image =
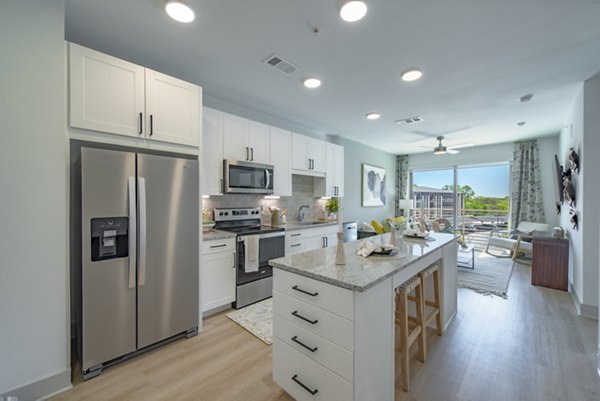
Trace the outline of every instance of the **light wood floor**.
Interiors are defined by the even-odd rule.
[[[419,401],[559,401],[596,401],[600,399],[600,381],[596,373],[597,321],[576,316],[570,297],[567,293],[531,286],[528,266],[517,265],[510,283],[508,300],[480,295],[466,289],[459,289],[459,313],[443,337],[437,337],[432,330],[429,334],[428,360],[423,365],[414,357],[411,361],[411,389],[408,394],[397,388],[396,400]],[[203,332],[190,340],[183,339],[106,370],[101,376],[83,383],[78,382],[73,389],[58,396],[52,400],[164,400],[257,401],[292,400],[271,380],[271,348],[221,314],[205,319]]]

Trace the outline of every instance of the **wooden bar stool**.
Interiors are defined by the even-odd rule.
[[[420,276],[415,276],[396,289],[396,303],[395,322],[399,329],[399,340],[400,344],[398,350],[401,362],[402,389],[408,392],[410,384],[409,366],[410,352],[410,346],[418,339],[418,343],[419,353],[418,358],[421,362],[425,362],[426,354],[424,311],[424,303],[422,281]],[[414,300],[416,308],[416,317],[409,316],[408,303],[409,300]],[[413,290],[415,293],[414,298],[409,295]]]
[[[438,264],[434,264],[419,273],[422,283],[424,306],[425,304],[424,311],[426,311],[428,306],[432,311],[424,318],[424,331],[431,321],[435,318],[436,322],[436,331],[438,336],[442,336],[442,327],[440,307],[440,291],[439,268]],[[433,301],[426,299],[426,292],[425,290],[426,286],[425,282],[427,277],[433,275],[433,287],[434,297]]]

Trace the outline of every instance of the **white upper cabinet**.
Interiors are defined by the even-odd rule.
[[[198,146],[201,115],[201,88],[197,86],[119,59],[75,44],[69,43],[70,125],[72,127],[190,146]]]
[[[268,125],[253,121],[249,121],[248,137],[247,144],[250,150],[250,161],[265,164],[272,164],[270,154],[270,128]]]
[[[226,113],[223,113],[223,132],[225,148],[224,149],[224,158],[234,160],[270,164],[270,126]]]
[[[325,178],[315,180],[315,196],[338,197],[344,197],[344,150],[343,146],[330,143],[326,143],[326,171]]]
[[[250,151],[246,144],[247,143],[248,127],[248,120],[244,118],[226,113],[222,113],[223,117],[223,137],[224,146],[223,155],[225,159],[249,161],[250,157]]]
[[[271,163],[274,167],[274,195],[279,196],[292,196],[292,173],[291,169],[292,135],[290,131],[274,127],[270,127],[270,157]]]
[[[146,68],[146,95],[147,137],[152,139],[192,146],[198,146],[200,115],[200,107],[201,89],[195,85]]]
[[[145,68],[71,43],[69,47],[70,89],[70,125],[74,127],[136,137],[143,136],[143,114],[145,110],[144,89]]]
[[[202,148],[203,152],[201,182],[203,195],[222,195],[223,155],[223,113],[216,110],[204,107],[203,110],[203,133]]]
[[[292,135],[292,147],[293,151],[292,162],[292,168],[297,173],[309,175],[322,176],[325,172],[326,168],[325,163],[325,150],[326,142],[317,139],[294,133]]]

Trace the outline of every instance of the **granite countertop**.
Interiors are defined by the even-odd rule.
[[[272,260],[268,263],[274,267],[358,292],[364,291],[428,254],[455,240],[455,236],[451,234],[435,233],[430,233],[430,239],[428,240],[398,238],[398,244],[399,252],[394,256],[372,255],[366,258],[355,254],[364,240],[385,244],[389,243],[390,233],[367,238],[365,239],[344,243],[346,260],[346,265],[335,265],[337,246],[320,249]]]
[[[289,222],[278,227],[283,227],[287,231],[292,231],[304,229],[316,228],[320,227],[333,225],[337,225],[339,223],[336,221],[320,221],[315,224],[303,224],[296,222]],[[346,221],[342,224],[358,222],[355,219],[350,221]]]
[[[237,234],[233,233],[219,230],[211,229],[211,230],[207,232],[203,232],[202,236],[202,240],[205,241],[210,241],[226,239],[231,238],[235,238]]]

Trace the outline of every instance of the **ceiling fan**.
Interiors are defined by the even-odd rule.
[[[442,144],[442,140],[444,139],[444,136],[439,136],[435,139],[438,141],[438,145],[435,147],[433,149],[435,155],[439,155],[448,153],[449,154],[455,154],[459,153],[459,149],[474,146],[474,143],[467,143],[450,146],[447,147]],[[426,146],[420,146],[423,148],[431,149],[430,147]]]

